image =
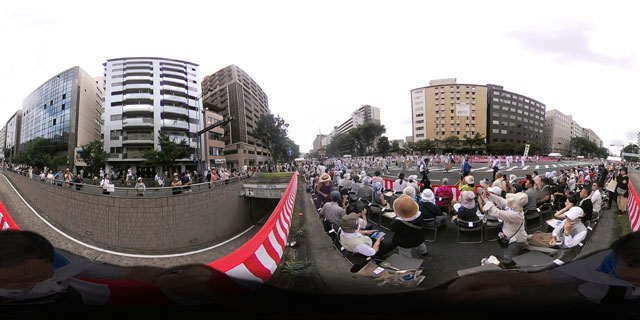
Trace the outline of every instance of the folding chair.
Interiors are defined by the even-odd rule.
[[[435,218],[431,218],[427,219],[424,219],[424,224],[422,227],[423,231],[425,235],[425,241],[430,242],[436,242],[438,228],[437,227]],[[433,237],[428,237],[429,232],[433,234]]]
[[[497,241],[497,232],[495,237],[490,237],[488,234],[488,230],[501,230],[503,225],[503,222],[496,219],[487,219],[487,220],[484,225],[484,236],[487,242],[488,241]]]
[[[458,228],[457,235],[457,242],[463,244],[474,244],[483,242],[483,228],[484,224],[482,220],[476,221],[468,221],[458,220],[457,223]],[[460,233],[471,233],[473,232],[478,232],[480,236],[479,241],[460,241]]]
[[[541,212],[536,211],[536,212],[525,214],[525,231],[533,231],[541,228],[542,226],[542,216]],[[533,220],[537,220],[537,224],[533,224],[533,226],[530,225],[532,224],[528,221],[535,221]]]

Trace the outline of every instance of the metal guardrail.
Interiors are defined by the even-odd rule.
[[[251,176],[237,177],[231,177],[228,179],[218,180],[211,184],[209,182],[192,184],[187,186],[149,187],[142,191],[133,187],[114,187],[114,191],[106,193],[106,191],[102,186],[91,184],[68,182],[61,181],[61,184],[56,180],[45,179],[43,181],[39,175],[33,174],[30,178],[27,171],[19,171],[4,169],[0,169],[1,172],[9,172],[20,175],[35,181],[55,187],[62,188],[87,194],[102,195],[111,197],[134,198],[153,198],[168,197],[176,195],[203,193],[230,184],[236,183],[249,178]]]

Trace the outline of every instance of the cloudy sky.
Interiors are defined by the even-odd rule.
[[[317,132],[326,133],[347,119],[352,111],[364,104],[378,106],[390,140],[411,135],[410,89],[429,85],[428,80],[455,77],[459,83],[494,84],[544,102],[548,109],[558,109],[573,116],[584,127],[592,128],[604,141],[606,145],[634,141],[639,130],[640,112],[637,94],[640,83],[640,20],[636,17],[640,5],[634,2],[540,1],[516,4],[512,1],[327,1],[184,1],[24,1],[5,4],[0,12],[0,42],[2,46],[0,64],[0,123],[4,124],[29,93],[58,72],[76,65],[95,76],[102,75],[102,62],[112,58],[138,56],[157,56],[191,61],[200,64],[202,78],[230,64],[236,64],[248,73],[268,95],[270,110],[290,123],[290,135],[303,151],[308,151]]]

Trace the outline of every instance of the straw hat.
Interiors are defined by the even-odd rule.
[[[524,206],[526,205],[528,201],[528,197],[526,193],[521,192],[519,193],[513,193],[515,194],[510,193],[506,195],[507,205],[511,208],[516,211],[523,211]]]
[[[416,202],[409,196],[403,194],[394,201],[393,206],[394,211],[396,215],[405,219],[411,218],[415,216],[419,212],[419,208]]]
[[[320,177],[319,182],[321,183],[329,181],[331,181],[331,178],[329,174],[325,173],[323,173]]]

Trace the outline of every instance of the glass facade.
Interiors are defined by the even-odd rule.
[[[44,84],[37,89],[26,98],[23,104],[23,112],[21,134],[20,152],[24,152],[33,140],[39,138],[45,138],[52,139],[55,144],[68,145],[72,99],[72,91],[74,72],[73,68],[61,73]]]

